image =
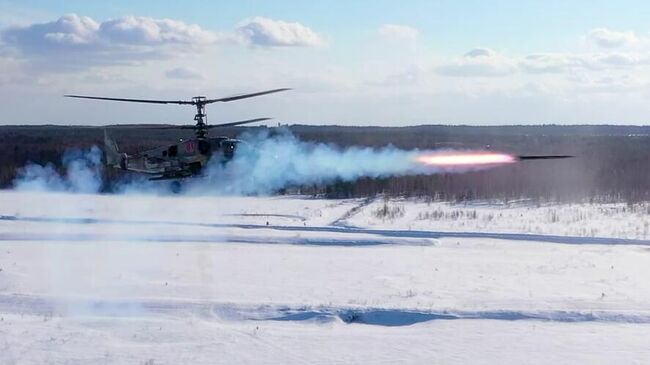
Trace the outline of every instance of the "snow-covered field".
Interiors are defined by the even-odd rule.
[[[406,200],[323,200],[298,197],[172,197],[26,193],[0,192],[0,364],[82,363],[175,364],[287,363],[560,364],[646,363],[650,356],[650,247],[648,206],[574,205],[555,206],[474,204],[456,205]]]
[[[363,211],[347,220],[350,225],[391,229],[433,230],[463,232],[486,232],[519,233],[569,236],[625,238],[650,240],[650,205],[646,203],[632,205],[620,204],[538,204],[527,201],[512,202],[507,204],[479,202],[461,203],[424,202],[415,200],[389,200],[375,199],[364,207]]]

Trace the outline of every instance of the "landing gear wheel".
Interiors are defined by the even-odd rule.
[[[170,188],[171,192],[175,194],[179,194],[181,191],[182,186],[180,181],[172,181],[170,185]]]

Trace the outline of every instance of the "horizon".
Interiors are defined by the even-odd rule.
[[[284,123],[327,125],[329,121],[346,126],[410,126],[434,121],[448,125],[518,125],[555,124],[580,125],[645,125],[650,116],[650,30],[644,14],[650,13],[650,4],[640,1],[609,2],[603,1],[544,2],[504,0],[487,2],[413,1],[397,7],[389,1],[361,1],[345,4],[317,1],[298,8],[290,1],[265,2],[260,0],[223,4],[199,1],[190,6],[152,1],[92,3],[76,0],[62,4],[39,0],[16,2],[0,0],[0,119],[3,123],[92,125],[122,123],[191,122],[191,111],[185,108],[63,99],[65,93],[131,98],[184,99],[196,94],[219,97],[289,86],[292,91],[208,107],[210,119],[221,122],[269,115]]]
[[[358,124],[351,125],[341,124],[316,124],[294,123],[282,123],[280,126],[263,124],[257,125],[248,125],[232,126],[222,127],[225,129],[244,129],[248,128],[252,129],[257,128],[299,127],[328,128],[332,127],[339,128],[408,128],[431,127],[449,127],[453,128],[457,127],[480,128],[506,128],[510,127],[537,128],[551,127],[570,128],[596,128],[600,127],[629,128],[650,128],[650,124],[613,124],[609,123],[595,124],[573,124],[551,123],[523,124],[446,124],[440,123],[418,124],[394,125],[380,125]],[[155,123],[130,123],[108,124],[71,124],[55,123],[33,124],[28,123],[24,124],[0,124],[0,128],[23,127],[35,128],[42,127],[68,127],[91,128],[118,128],[158,126],[180,126],[182,125],[161,122]]]

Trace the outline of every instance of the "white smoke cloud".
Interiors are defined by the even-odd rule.
[[[100,191],[102,184],[102,174],[103,170],[102,157],[102,152],[98,147],[94,146],[88,150],[67,150],[62,157],[62,162],[65,170],[65,174],[60,174],[52,164],[41,165],[37,164],[29,164],[18,171],[17,177],[14,181],[14,189],[24,191],[51,191],[81,193],[96,193]]]
[[[436,174],[444,171],[418,162],[416,157],[432,151],[403,150],[390,146],[381,148],[359,147],[341,148],[331,144],[303,142],[288,132],[272,136],[265,133],[244,135],[233,159],[226,164],[221,163],[218,159],[213,158],[207,168],[205,180],[198,179],[192,182],[188,189],[191,193],[200,193],[206,190],[224,194],[269,194],[286,187],[303,185],[326,184],[340,180],[351,181],[364,177],[376,178],[414,174]],[[467,171],[468,168],[452,170],[458,172]]]

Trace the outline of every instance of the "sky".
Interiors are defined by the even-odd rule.
[[[531,1],[519,0],[485,1],[382,0],[370,1],[247,1],[225,2],[196,0],[191,2],[140,0],[107,2],[72,0],[63,1],[0,0],[0,124],[38,124],[191,123],[195,111],[188,106],[119,103],[69,99],[64,94],[180,100],[202,95],[214,98],[288,86],[291,91],[228,103],[211,104],[208,108],[209,122],[221,122],[271,116],[277,123],[405,126],[423,124],[646,124],[650,117],[650,1]]]

